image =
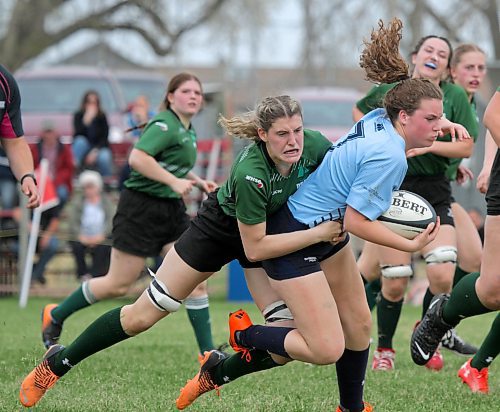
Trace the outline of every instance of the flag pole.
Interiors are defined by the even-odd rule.
[[[42,207],[40,206],[34,209],[33,214],[27,252],[26,253],[26,258],[19,299],[19,305],[21,308],[25,308],[27,304],[32,273],[33,263],[39,231]],[[42,199],[44,194],[48,171],[48,160],[43,158],[40,162],[39,192]]]

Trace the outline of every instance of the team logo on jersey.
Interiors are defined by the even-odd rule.
[[[157,121],[153,124],[157,126],[163,131],[167,131],[168,129],[168,125],[166,123]]]
[[[263,186],[263,182],[259,179],[249,175],[246,175],[245,178],[247,180],[256,183],[258,188],[262,188]]]

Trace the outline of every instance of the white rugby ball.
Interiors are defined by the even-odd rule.
[[[381,222],[394,232],[408,239],[413,239],[420,233],[424,231],[431,222],[436,222],[436,213],[434,209],[426,199],[412,192],[401,190],[395,190],[392,195],[391,205],[388,210],[383,213],[378,219]]]

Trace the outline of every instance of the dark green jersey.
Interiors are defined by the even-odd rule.
[[[449,180],[452,181],[456,180],[457,176],[457,171],[460,164],[463,158],[450,158],[450,162],[448,167],[446,171],[446,175]],[[470,102],[471,108],[475,116],[477,128],[479,127],[479,117],[478,117],[476,104],[474,96],[473,96]],[[477,132],[476,135],[471,135],[475,142],[477,139]]]
[[[441,82],[440,87],[443,93],[443,105],[444,115],[448,120],[463,125],[474,138],[477,138],[478,132],[478,125],[475,114],[468,100],[465,90],[459,86],[446,82]],[[413,176],[420,175],[439,175],[445,173],[450,164],[450,158],[448,158],[429,153],[408,159],[408,170],[407,175]],[[383,99],[386,93],[395,86],[396,82],[391,84],[383,84],[372,88],[364,98],[357,102],[356,106],[361,112],[366,113],[374,109],[382,106]],[[451,137],[449,134],[437,139],[441,141],[451,141]]]
[[[141,136],[134,147],[154,157],[160,166],[177,177],[184,178],[188,172],[192,169],[195,164],[197,151],[196,136],[194,129],[186,129],[174,112],[170,110],[161,112],[150,120]],[[124,184],[127,188],[145,193],[149,195],[161,198],[180,198],[181,196],[172,190],[169,186],[146,177],[132,169],[130,176]]]
[[[277,170],[274,163],[269,156],[263,142],[253,143],[249,145],[241,151],[233,165],[228,179],[219,190],[217,195],[219,203],[226,214],[233,217],[246,224],[256,224],[264,222],[267,216],[272,214],[285,204],[289,196],[295,192],[300,185],[317,167],[331,146],[331,142],[319,132],[304,130],[304,146],[303,153],[299,161],[293,165],[290,174],[286,177],[282,176]]]

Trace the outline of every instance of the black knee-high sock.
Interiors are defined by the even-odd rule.
[[[376,279],[372,281],[368,282],[362,277],[364,283],[365,291],[365,292],[368,303],[370,310],[371,310],[375,307],[377,303],[377,299],[380,293],[381,289],[381,283],[380,279]]]
[[[258,349],[286,357],[290,358],[290,357],[285,350],[284,345],[285,336],[295,328],[281,327],[274,327],[258,325],[253,325],[243,331],[237,332],[237,340],[245,347]]]
[[[465,276],[469,273],[460,268],[459,265],[456,265],[456,267],[453,282],[453,287]]]
[[[403,299],[397,302],[392,302],[388,300],[380,292],[377,308],[378,345],[378,348],[392,349],[393,347],[392,341],[398,324],[402,309]]]
[[[435,295],[431,293],[429,288],[430,287],[428,287],[424,296],[422,306],[422,315],[421,317],[423,318],[425,314],[426,313],[432,299]]]
[[[336,364],[337,378],[340,397],[340,405],[351,412],[360,412],[364,410],[363,399],[363,395],[364,383],[369,352],[369,348],[362,351],[354,351],[346,348],[343,354]]]

